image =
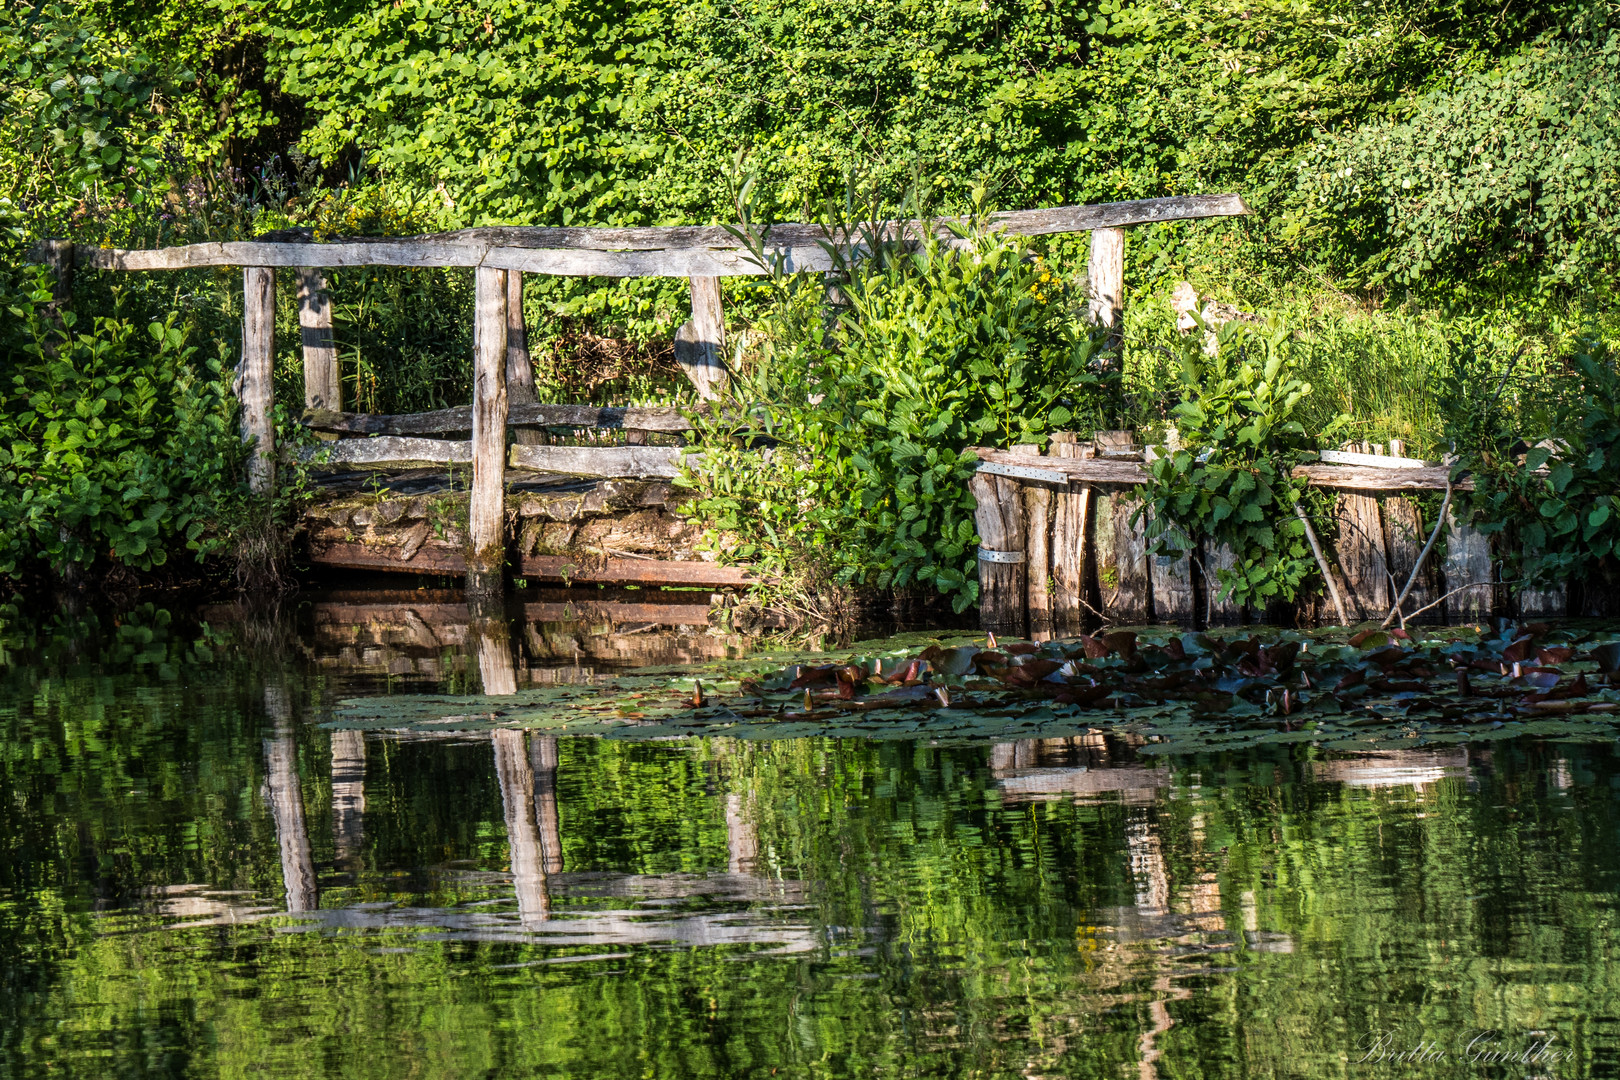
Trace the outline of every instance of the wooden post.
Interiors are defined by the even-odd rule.
[[[982,629],[1015,634],[1023,633],[1026,598],[1022,512],[1016,481],[976,472],[968,482],[977,504],[975,514],[980,543],[978,566],[980,589],[979,603]]]
[[[1486,620],[1492,613],[1494,592],[1490,549],[1487,537],[1457,516],[1455,507],[1447,513],[1446,554],[1442,569],[1445,592],[1449,594],[1444,608],[1453,622],[1476,622]]]
[[[295,270],[304,374],[305,408],[342,411],[342,391],[333,328],[333,318],[327,283],[320,269],[306,267]]]
[[[675,341],[675,357],[683,371],[696,386],[700,399],[713,400],[723,393],[729,380],[725,360],[725,336],[719,277],[693,277],[689,280],[692,303],[692,318],[678,329]]]
[[[1150,573],[1154,610],[1153,616],[1156,621],[1191,626],[1196,618],[1196,606],[1190,552],[1175,556],[1154,554],[1150,561]],[[1181,543],[1186,545],[1185,535],[1178,529],[1173,529],[1171,535]]]
[[[523,302],[524,285],[522,272],[510,270],[506,272],[507,281],[506,306],[507,330],[506,353],[506,371],[508,398],[510,405],[538,404],[532,360],[528,347]],[[514,443],[521,445],[541,445],[544,441],[543,433],[530,427],[514,430]]]
[[[530,753],[532,769],[535,779],[535,809],[542,847],[543,869],[548,874],[561,873],[563,866],[562,851],[560,839],[560,821],[556,790],[556,777],[559,760],[558,736],[535,735],[531,740]]]
[[[1122,328],[1123,306],[1124,246],[1125,236],[1123,228],[1092,230],[1088,269],[1089,317],[1092,324],[1110,328],[1110,344],[1117,345]]]
[[[1053,606],[1051,592],[1051,508],[1053,492],[1045,486],[1033,483],[1021,485],[1025,518],[1026,588],[1029,633],[1034,640],[1049,640],[1053,627]]]
[[[256,494],[268,494],[274,488],[275,446],[273,419],[273,374],[275,295],[275,270],[268,267],[246,267],[244,271],[244,322],[242,354],[236,382],[242,409],[241,436],[250,446],[247,470],[250,490]]]
[[[505,437],[508,406],[506,383],[507,284],[505,271],[481,266],[476,270],[475,349],[471,444],[473,472],[469,509],[470,550],[467,562],[466,588],[469,598],[499,596],[503,590],[504,542]]]
[[[1430,528],[1424,525],[1418,505],[1412,498],[1390,496],[1383,503],[1383,520],[1390,572],[1402,587],[1407,581],[1428,539]],[[1425,564],[1402,606],[1405,612],[1416,611],[1434,602],[1438,595],[1435,588],[1435,568],[1431,560]],[[1439,609],[1432,609],[1420,617],[1427,621],[1440,621],[1444,615]]]
[[[74,245],[70,240],[58,239],[46,239],[41,246],[43,261],[52,269],[54,278],[50,311],[53,318],[59,322],[61,313],[71,300],[72,282],[75,263]]]
[[[1144,504],[1132,495],[1121,492],[1113,497],[1114,550],[1118,587],[1113,609],[1104,609],[1111,619],[1119,623],[1138,624],[1147,622],[1150,617],[1151,575],[1149,557],[1146,550],[1145,519],[1133,520]]]
[[[1083,630],[1087,589],[1088,524],[1093,489],[1085,487],[1077,491],[1059,491],[1054,497],[1050,559],[1053,584],[1052,606],[1054,629],[1058,634],[1074,634]],[[1089,458],[1093,453],[1091,445],[1081,446],[1072,432],[1053,433],[1053,450],[1058,457]]]
[[[1551,582],[1546,588],[1524,588],[1517,593],[1516,608],[1519,616],[1526,617],[1562,616],[1568,613],[1568,588],[1565,582]]]
[[[1206,606],[1208,622],[1212,625],[1233,625],[1241,623],[1244,617],[1244,607],[1230,599],[1221,599],[1223,588],[1219,579],[1219,572],[1236,568],[1236,555],[1229,545],[1215,543],[1207,539],[1203,543],[1202,563],[1205,572]]]
[[[1350,493],[1340,495],[1337,508],[1338,532],[1337,553],[1349,590],[1345,600],[1353,618],[1383,618],[1392,604],[1382,523],[1377,499],[1372,496]]]

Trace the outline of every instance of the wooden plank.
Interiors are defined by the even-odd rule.
[[[1149,563],[1154,619],[1159,622],[1191,626],[1196,621],[1197,613],[1190,554],[1184,553],[1178,556],[1152,555]],[[1172,528],[1172,533],[1181,544],[1186,544],[1185,535],[1181,530]]]
[[[505,438],[508,409],[506,386],[506,272],[481,266],[475,274],[474,368],[471,445],[473,474],[470,494],[468,527],[470,546],[466,587],[470,596],[493,596],[501,594],[504,563],[504,520],[506,451]]]
[[[766,274],[725,227],[676,227],[622,228],[486,228],[400,238],[353,238],[318,244],[292,240],[216,242],[142,251],[76,245],[73,252],[80,265],[105,270],[169,270],[216,266],[335,267],[368,265],[484,267],[561,275],[710,277]],[[992,229],[1029,236],[1120,228],[1141,223],[1250,214],[1250,208],[1236,195],[1188,196],[1000,213],[990,219]],[[819,225],[772,226],[768,244],[785,256],[790,271],[826,271],[834,263],[821,241],[848,244],[851,238],[829,236]],[[883,232],[891,236],[916,234],[924,223],[901,221],[884,224]],[[945,235],[958,218],[926,223]]]
[[[707,401],[720,397],[725,391],[729,376],[725,360],[725,338],[720,279],[714,275],[690,278],[692,317],[677,330],[673,349],[677,363],[696,388],[700,399]]]
[[[614,478],[672,478],[678,475],[682,458],[698,456],[693,452],[681,447],[629,446],[513,446],[509,452],[512,467],[579,476]]]
[[[1383,517],[1386,546],[1390,570],[1401,587],[1405,585],[1428,539],[1431,526],[1426,526],[1417,503],[1409,498],[1394,497],[1384,500]],[[1432,555],[1420,572],[1402,607],[1407,612],[1414,612],[1432,603],[1440,595],[1437,589],[1438,568]],[[1444,613],[1436,607],[1419,617],[1428,621],[1440,621]]]
[[[241,432],[243,440],[251,445],[247,467],[250,489],[257,494],[267,494],[274,488],[275,448],[273,417],[273,378],[275,299],[275,271],[264,267],[250,266],[244,270],[244,319],[242,355],[237,375],[237,393],[242,405]]]
[[[527,602],[521,605],[521,619],[530,622],[558,622],[604,620],[626,623],[654,623],[662,625],[706,625],[710,608],[708,603],[650,603],[578,600]],[[358,603],[317,601],[311,605],[312,616],[318,626],[350,626],[377,623],[385,625],[404,624],[407,620],[406,613],[430,627],[464,625],[473,617],[466,602],[448,598],[434,602],[421,602],[421,592],[413,592],[388,603]]]
[[[1408,490],[1445,491],[1449,467],[1397,468],[1321,464],[1298,466],[1293,471],[1293,476],[1308,480],[1313,486],[1345,490],[1388,492]],[[1455,490],[1474,491],[1473,477],[1464,475],[1453,484]]]
[[[471,441],[425,439],[394,436],[381,436],[376,438],[348,439],[315,447],[300,448],[299,457],[319,467],[342,466],[386,466],[393,467],[473,464]]]
[[[975,516],[981,554],[978,563],[980,627],[992,631],[1018,634],[1023,632],[1025,596],[1021,515],[1014,511],[1011,523],[1004,512],[1002,482],[989,474],[975,473],[968,482],[976,503]],[[985,553],[1001,553],[1019,557],[1016,563],[984,558]],[[1016,507],[1016,493],[1012,503]]]
[[[1337,507],[1338,533],[1337,553],[1349,590],[1345,603],[1358,609],[1362,619],[1382,619],[1392,604],[1382,524],[1378,500],[1369,496],[1357,494],[1340,494]]]
[[[677,433],[689,431],[692,425],[680,408],[660,406],[638,407],[603,407],[587,405],[522,404],[510,403],[508,415],[508,426],[524,425],[581,428],[623,429]],[[422,413],[389,415],[343,413],[321,410],[306,412],[299,423],[314,430],[356,435],[409,435],[470,434],[473,408],[469,405]]]
[[[1053,603],[1051,593],[1051,509],[1053,491],[1037,485],[1021,485],[1025,530],[1026,574],[1026,604],[1029,634],[1039,641],[1049,637],[1053,628]]]
[[[1146,547],[1145,520],[1133,520],[1143,503],[1132,495],[1120,494],[1113,498],[1114,554],[1118,585],[1112,609],[1105,607],[1104,612],[1112,621],[1125,624],[1143,624],[1150,618],[1151,570]]]
[[[400,547],[346,542],[324,544],[312,543],[309,556],[312,565],[393,572],[463,576],[467,566],[466,555],[462,551],[431,545],[423,545],[407,560],[400,557],[403,551]]]
[[[1151,477],[1139,461],[1095,458],[1046,457],[990,448],[975,447],[971,450],[982,460],[1006,465],[1023,466],[1067,474],[1071,483],[1112,486],[1133,486],[1147,483]]]
[[[1205,585],[1207,592],[1206,607],[1207,619],[1211,625],[1237,625],[1244,621],[1245,613],[1242,605],[1229,598],[1223,598],[1224,589],[1219,580],[1219,571],[1235,569],[1237,564],[1236,554],[1229,545],[1215,543],[1207,538],[1203,542],[1203,566],[1206,574]]]
[[[324,275],[316,268],[299,268],[295,273],[301,338],[306,410],[342,410],[341,381],[334,335],[331,301]]]
[[[518,571],[524,577],[573,582],[722,587],[740,587],[756,583],[759,579],[748,568],[722,565],[695,560],[689,561],[612,558],[588,561],[553,555],[528,555],[520,560]]]
[[[1111,329],[1110,340],[1116,342],[1122,326],[1123,312],[1124,232],[1119,228],[1104,228],[1091,231],[1091,245],[1088,266],[1088,318],[1095,325]]]
[[[523,304],[523,273],[514,270],[507,273],[507,291],[506,312],[507,316],[506,369],[509,412],[508,423],[512,425],[511,411],[514,406],[532,406],[538,404],[532,361],[528,347]],[[545,441],[541,432],[527,428],[520,428],[514,432],[514,441],[520,445],[539,445]]]
[[[1085,626],[1085,601],[1088,595],[1087,559],[1089,548],[1087,537],[1092,495],[1091,487],[1082,487],[1077,491],[1059,491],[1054,493],[1051,549],[1051,574],[1053,581],[1052,607],[1054,631],[1066,635],[1079,633]],[[1085,458],[1092,454],[1092,446],[1079,444],[1072,433],[1054,433],[1052,449],[1058,457]]]
[[[1473,526],[1464,522],[1453,509],[1447,513],[1446,538],[1446,555],[1441,565],[1446,595],[1445,611],[1453,623],[1480,622],[1489,618],[1493,610],[1494,590],[1491,553],[1488,538]]]
[[[1385,469],[1419,469],[1439,467],[1441,463],[1395,455],[1372,454],[1346,451],[1324,451],[1320,452],[1319,457],[1322,464],[1360,466]]]

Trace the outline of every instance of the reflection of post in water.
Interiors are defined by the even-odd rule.
[[[561,873],[563,867],[556,783],[559,753],[557,736],[536,736],[531,739],[530,757],[534,779],[534,794],[535,812],[542,848],[543,870],[548,875]]]
[[[550,907],[541,842],[541,835],[535,811],[535,779],[525,747],[525,736],[523,731],[507,729],[492,731],[496,770],[501,790],[509,843],[510,865],[518,903],[520,921],[526,926],[545,921]]]
[[[507,695],[516,693],[516,673],[511,646],[510,626],[501,612],[474,607],[469,626],[469,639],[476,653],[484,695]]]
[[[366,763],[364,733],[357,730],[338,730],[331,734],[331,764],[332,800],[335,860],[341,866],[348,866],[359,856],[363,836],[364,790]]]
[[[266,711],[273,723],[274,737],[264,740],[266,760],[266,785],[277,834],[288,912],[312,911],[318,907],[317,886],[296,765],[296,746],[292,731],[292,704],[285,686],[271,685],[264,690]]]
[[[726,797],[725,810],[728,850],[728,871],[733,874],[750,874],[754,871],[758,856],[758,840],[752,805],[753,800],[738,793],[728,793]]]
[[[1132,808],[1127,811],[1125,837],[1133,881],[1135,885],[1135,905],[1139,914],[1145,916],[1165,915],[1169,909],[1169,881],[1160,841],[1155,828],[1156,823],[1147,808]]]

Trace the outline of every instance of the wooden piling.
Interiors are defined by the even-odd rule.
[[[250,446],[247,468],[250,490],[256,494],[268,494],[273,490],[275,474],[275,445],[273,419],[273,374],[275,295],[275,270],[268,267],[245,267],[244,272],[244,317],[242,354],[237,375],[237,390],[241,405],[241,436]]]
[[[1568,613],[1568,587],[1565,582],[1557,581],[1540,588],[1522,588],[1517,592],[1515,604],[1516,613],[1521,617],[1531,618],[1536,617],[1562,616]]]
[[[982,628],[996,632],[1022,634],[1025,626],[1026,587],[1025,542],[1019,485],[1009,478],[1000,478],[984,473],[975,473],[970,480],[970,488],[976,501],[976,525],[980,538],[978,565],[980,588],[979,604]]]
[[[1222,598],[1224,588],[1219,579],[1220,571],[1235,569],[1237,564],[1235,553],[1229,545],[1216,543],[1206,538],[1202,545],[1202,565],[1205,573],[1204,584],[1206,592],[1206,619],[1210,625],[1235,625],[1243,622],[1245,613],[1242,605],[1229,598]]]
[[[1148,621],[1151,616],[1152,578],[1145,531],[1145,518],[1137,516],[1144,504],[1132,495],[1120,492],[1112,497],[1115,566],[1118,584],[1113,609],[1105,607],[1104,611],[1112,621],[1127,624],[1140,624]]]
[[[1441,568],[1446,597],[1444,610],[1451,621],[1457,623],[1480,622],[1492,615],[1494,591],[1491,556],[1488,537],[1458,517],[1456,509],[1447,513],[1446,536],[1446,554]]]
[[[532,405],[538,403],[532,359],[528,348],[523,304],[524,286],[522,272],[510,269],[506,273],[507,283],[506,316],[507,320],[506,369],[508,400],[510,405]],[[542,445],[545,440],[542,432],[529,428],[518,428],[513,431],[513,441],[519,445]]]
[[[503,589],[504,548],[505,440],[508,405],[506,386],[507,283],[505,271],[481,266],[475,272],[475,347],[471,445],[473,464],[468,527],[470,547],[467,562],[466,587],[469,597],[499,596]]]
[[[1088,586],[1088,528],[1093,491],[1089,486],[1076,490],[1054,492],[1050,557],[1053,587],[1052,606],[1054,631],[1069,636],[1084,629]],[[1074,433],[1058,432],[1052,435],[1052,451],[1057,457],[1089,458],[1093,452],[1092,446],[1079,444]]]
[[[1124,230],[1117,228],[1092,230],[1088,267],[1089,317],[1092,324],[1110,328],[1110,344],[1117,345],[1123,318]]]
[[[710,400],[720,397],[725,391],[728,381],[725,353],[724,321],[719,277],[695,276],[690,278],[692,318],[677,330],[675,342],[675,358],[683,371],[696,387],[700,398]]]
[[[1197,617],[1190,553],[1185,549],[1181,555],[1152,555],[1149,562],[1153,612],[1153,618],[1159,622],[1191,626]],[[1188,544],[1184,532],[1172,526],[1166,535],[1184,546]]]
[[[1347,492],[1339,496],[1337,507],[1338,532],[1337,553],[1350,592],[1345,598],[1353,617],[1362,619],[1383,618],[1392,604],[1382,522],[1377,498]]]
[[[1028,633],[1036,640],[1049,639],[1053,628],[1053,607],[1051,591],[1051,507],[1053,492],[1042,484],[1021,485],[1025,520],[1026,583]]]
[[[303,366],[306,409],[342,410],[341,381],[334,335],[332,308],[326,280],[320,268],[302,267],[294,270],[296,284]]]
[[[1418,504],[1412,498],[1390,497],[1384,500],[1382,511],[1389,568],[1394,580],[1404,587],[1428,539],[1430,528],[1425,526]],[[1438,575],[1432,559],[1423,566],[1403,606],[1403,612],[1415,612],[1433,603],[1439,596],[1436,586]],[[1420,618],[1426,621],[1440,621],[1444,614],[1437,608],[1423,613]]]

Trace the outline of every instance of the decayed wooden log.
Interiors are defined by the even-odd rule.
[[[1526,588],[1519,590],[1516,596],[1515,606],[1520,617],[1536,617],[1559,616],[1567,614],[1569,610],[1567,583],[1562,582],[1553,582],[1542,588]]]
[[[334,336],[331,302],[324,276],[318,268],[304,267],[295,272],[301,339],[306,409],[340,410],[342,406],[340,373]]]
[[[515,424],[512,415],[515,406],[533,406],[538,404],[532,360],[528,349],[523,307],[523,277],[521,271],[507,271],[507,334],[506,367],[509,412],[508,424]],[[514,441],[520,445],[540,445],[543,441],[543,433],[526,427],[519,427],[514,433]]]
[[[1016,486],[1008,483],[1004,489],[995,477],[976,472],[969,480],[970,489],[976,501],[975,519],[980,541],[978,568],[980,587],[979,603],[982,628],[1009,633],[1023,633],[1026,596],[1022,518]]]
[[[1446,555],[1441,569],[1446,593],[1445,610],[1453,622],[1473,622],[1485,620],[1492,614],[1494,595],[1491,553],[1488,538],[1478,530],[1462,521],[1453,509],[1447,516],[1446,537]]]
[[[248,241],[207,243],[144,251],[76,245],[73,250],[81,266],[110,270],[170,270],[214,266],[293,266],[338,267],[362,265],[487,267],[550,274],[597,276],[755,276],[768,271],[754,262],[735,236],[722,227],[680,227],[622,228],[485,228],[404,238],[355,238],[326,243]],[[1003,213],[991,216],[990,227],[1022,236],[1107,229],[1163,221],[1249,214],[1251,209],[1236,195],[1176,197]],[[793,271],[824,271],[832,268],[832,258],[821,245],[827,234],[816,225],[777,225],[770,230],[769,245],[787,256],[787,265]],[[884,230],[893,235],[915,235],[924,225],[917,222],[892,222]],[[955,219],[926,223],[945,234]],[[849,244],[850,238],[832,237],[834,244]]]
[[[1206,538],[1203,544],[1202,562],[1205,573],[1206,605],[1206,618],[1211,625],[1235,625],[1244,621],[1244,607],[1230,598],[1223,598],[1224,589],[1219,579],[1221,570],[1230,570],[1236,568],[1236,555],[1229,545],[1214,543]]]
[[[1150,560],[1146,548],[1145,521],[1137,515],[1143,507],[1142,501],[1130,495],[1120,494],[1113,497],[1114,552],[1118,582],[1116,597],[1112,608],[1104,607],[1104,613],[1113,621],[1125,624],[1139,624],[1150,619],[1152,587]]]
[[[498,270],[480,266],[475,276],[474,370],[471,443],[473,472],[468,522],[470,546],[466,582],[468,596],[495,596],[501,594],[504,563],[504,528],[506,447],[505,436],[508,412],[506,385],[506,275]]]
[[[682,458],[697,458],[693,452],[677,447],[623,446],[513,446],[509,454],[512,467],[581,476],[615,478],[672,478],[678,475]]]
[[[1156,621],[1192,626],[1197,617],[1190,555],[1185,553],[1178,556],[1156,555],[1150,557],[1150,576],[1152,593],[1153,615]],[[1178,529],[1172,529],[1172,533],[1182,545],[1186,545],[1185,534]]]
[[[243,439],[251,444],[248,463],[249,489],[258,494],[268,494],[274,487],[275,446],[273,416],[273,376],[275,297],[275,271],[258,265],[244,269],[244,321],[242,355],[237,375],[237,393],[242,405],[241,432]]]
[[[587,405],[509,404],[508,424],[558,427],[623,429],[676,433],[690,430],[690,422],[679,408],[671,407],[602,407]],[[356,435],[414,435],[465,434],[471,432],[472,410],[471,405],[414,414],[385,415],[343,413],[321,410],[307,412],[299,423],[314,430]]]
[[[300,457],[320,467],[341,466],[380,466],[393,467],[451,465],[470,465],[473,459],[471,441],[427,439],[391,436],[343,440],[300,450]]]
[[[1339,532],[1336,550],[1351,594],[1344,599],[1358,608],[1360,618],[1382,618],[1391,606],[1392,599],[1378,499],[1358,494],[1343,494],[1338,497],[1337,516]]]
[[[759,580],[744,568],[692,561],[627,558],[578,558],[556,555],[527,555],[520,560],[516,571],[523,576],[547,581],[721,587],[747,586]],[[315,565],[396,572],[459,575],[467,570],[467,559],[463,552],[425,545],[409,560],[400,559],[397,549],[359,543],[335,542],[311,545],[310,562]]]
[[[728,371],[725,361],[725,338],[720,279],[712,276],[690,278],[692,317],[677,330],[674,346],[676,361],[696,388],[701,400],[714,400],[724,393],[728,380]]]
[[[1053,585],[1052,606],[1054,629],[1059,634],[1079,633],[1084,627],[1086,601],[1089,596],[1087,566],[1088,549],[1087,538],[1092,492],[1088,486],[1076,491],[1058,491],[1054,493],[1050,560]],[[1078,444],[1073,433],[1054,433],[1052,449],[1056,456],[1071,458],[1090,457],[1092,446]]]
[[[1428,539],[1432,526],[1425,527],[1417,502],[1408,498],[1388,498],[1383,503],[1383,520],[1389,568],[1395,580],[1403,586],[1410,576]],[[1433,603],[1439,594],[1435,587],[1435,568],[1431,560],[1421,568],[1402,608],[1408,612],[1417,611]],[[1436,608],[1424,613],[1429,620],[1438,620],[1444,614]]]
[[[1445,491],[1449,467],[1392,468],[1350,465],[1314,464],[1296,467],[1292,476],[1308,480],[1313,486],[1356,491],[1379,492],[1418,490]],[[1473,477],[1464,475],[1452,485],[1456,491],[1474,491]]]

